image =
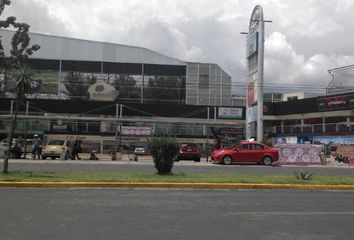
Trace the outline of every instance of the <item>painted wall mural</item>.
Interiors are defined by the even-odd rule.
[[[279,147],[279,162],[282,164],[321,164],[322,150],[323,149],[322,145],[302,144],[280,144]]]

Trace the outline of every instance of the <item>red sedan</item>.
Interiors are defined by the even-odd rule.
[[[230,149],[218,149],[213,151],[211,155],[211,160],[212,158],[213,163],[220,163],[224,164],[229,165],[233,163],[261,163],[265,165],[270,165],[274,162],[278,161],[279,157],[277,148],[273,148],[258,142],[243,142],[237,146]]]

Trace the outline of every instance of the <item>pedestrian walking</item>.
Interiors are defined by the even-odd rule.
[[[43,144],[42,140],[39,136],[38,134],[34,134],[33,145],[32,155],[32,159],[36,159],[36,155],[38,158],[39,159],[41,159],[41,155]]]

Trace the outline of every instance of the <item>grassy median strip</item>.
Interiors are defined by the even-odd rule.
[[[243,174],[232,174],[210,173],[201,173],[197,174],[193,173],[175,173],[171,175],[162,175],[147,173],[101,173],[79,172],[49,172],[15,171],[8,174],[0,173],[0,181],[13,182],[17,181],[20,182],[142,182],[140,183],[149,182],[184,183],[259,183],[264,184],[268,183],[277,184],[329,184],[333,185],[340,184],[354,184],[354,176],[337,176],[315,175],[312,180],[302,181],[296,179],[293,174],[259,174],[255,175]]]

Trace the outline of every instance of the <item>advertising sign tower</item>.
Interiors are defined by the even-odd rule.
[[[257,5],[253,10],[249,25],[249,30],[247,34],[247,66],[248,74],[246,96],[246,140],[252,137],[256,137],[256,140],[261,142],[263,139],[263,73],[264,65],[263,67],[264,59],[264,29],[263,10],[261,6]]]

